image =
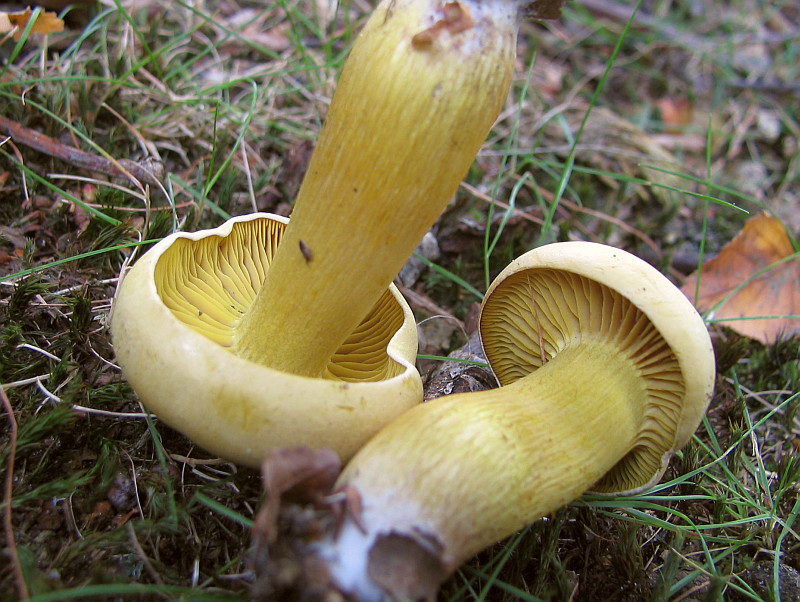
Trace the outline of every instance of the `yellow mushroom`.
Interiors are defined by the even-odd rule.
[[[257,467],[272,448],[302,444],[330,447],[347,458],[382,425],[421,400],[421,382],[414,365],[417,349],[416,326],[410,309],[395,287],[391,285],[326,366],[325,378],[312,378],[284,373],[237,356],[233,348],[234,329],[258,293],[288,219],[267,214],[254,214],[232,219],[218,228],[194,233],[178,233],[163,240],[141,258],[126,276],[114,305],[112,332],[116,355],[126,377],[143,403],[163,420],[208,450],[240,464]],[[293,335],[286,331],[275,344]]]
[[[340,529],[313,549],[325,561],[340,590],[362,600],[402,599],[433,600],[440,581],[473,554],[590,490],[608,493],[632,493],[648,488],[660,479],[672,454],[690,439],[708,405],[715,378],[714,354],[705,324],[686,297],[653,267],[626,252],[594,243],[575,242],[547,245],[521,256],[499,275],[488,291],[481,310],[480,333],[486,355],[502,387],[493,390],[447,396],[410,409],[383,429],[356,454],[336,483],[354,501]]]
[[[505,101],[513,73],[520,4],[515,0],[383,0],[370,17],[349,55],[285,233],[274,217],[237,218],[212,231],[169,236],[139,260],[121,282],[112,316],[112,339],[123,371],[144,403],[164,420],[211,452],[254,467],[273,448],[292,445],[330,446],[346,459],[389,419],[422,400],[420,379],[413,366],[417,338],[410,313],[390,283],[456,190]]]

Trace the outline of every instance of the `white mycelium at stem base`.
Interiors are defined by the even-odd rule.
[[[473,554],[592,489],[604,492],[634,492],[648,487],[660,478],[672,453],[690,438],[709,402],[715,375],[713,350],[703,321],[682,293],[652,267],[623,251],[590,243],[561,243],[540,248],[518,259],[498,277],[488,291],[482,307],[480,329],[483,347],[502,388],[439,398],[403,413],[368,442],[346,467],[337,484],[356,500],[339,534],[317,545],[317,554],[326,561],[340,588],[362,600],[381,600],[386,593],[394,598],[433,599],[439,582]],[[426,582],[426,588],[409,590],[406,584]]]
[[[375,9],[348,58],[284,237],[256,300],[236,331],[235,350],[240,356],[286,372],[311,376],[321,376],[329,359],[385,290],[456,190],[505,101],[514,69],[518,3],[513,0],[385,0]]]

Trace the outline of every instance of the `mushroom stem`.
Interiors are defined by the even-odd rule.
[[[380,297],[453,194],[468,169],[506,99],[513,72],[519,5],[518,0],[384,0],[369,19],[346,63],[284,237],[257,298],[239,324],[234,344],[237,355],[282,371],[311,376],[323,376],[327,362]]]
[[[314,561],[304,558],[308,578],[322,574],[333,588],[358,600],[435,600],[437,587],[465,558],[589,490],[629,494],[647,489],[661,478],[673,453],[689,441],[709,403],[715,379],[714,357],[708,330],[688,299],[654,267],[621,250],[589,242],[568,242],[542,246],[523,255],[501,272],[489,288],[481,306],[479,328],[484,351],[502,389],[448,396],[414,407],[387,425],[356,453],[337,482],[337,493],[329,498],[335,518],[323,538],[311,532]]]
[[[363,600],[380,599],[379,587],[398,600],[418,592],[400,590],[376,576],[395,573],[386,563],[383,545],[392,545],[391,561],[417,574],[429,570],[432,552],[441,564],[441,579],[478,551],[581,495],[603,476],[633,447],[644,417],[638,401],[647,394],[635,362],[605,341],[583,341],[562,351],[541,368],[507,386],[483,392],[452,395],[410,409],[377,434],[349,463],[336,485],[358,493],[362,513],[347,520],[339,538],[320,545],[317,553],[327,560],[339,587]],[[396,540],[404,540],[403,553],[397,554]],[[418,551],[408,554],[408,541]],[[430,583],[432,593],[439,586]]]

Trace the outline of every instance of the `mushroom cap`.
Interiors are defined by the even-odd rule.
[[[257,467],[273,448],[302,445],[333,448],[345,461],[384,424],[422,400],[422,384],[414,363],[417,351],[416,325],[409,306],[392,285],[332,358],[322,379],[286,374],[235,355],[231,350],[235,327],[258,292],[288,219],[276,215],[260,213],[233,218],[216,228],[192,233],[176,233],[162,240],[137,261],[121,282],[111,316],[112,338],[120,367],[142,402],[160,418],[210,452],[240,464]]]
[[[500,273],[487,291],[480,318],[480,334],[486,355],[501,385],[507,385],[539,368],[566,347],[592,338],[614,344],[634,362],[646,383],[647,399],[643,399],[643,418],[641,430],[631,449],[591,490],[601,493],[634,493],[647,489],[660,479],[672,454],[690,439],[707,408],[715,382],[715,360],[709,333],[701,317],[686,297],[658,270],[630,253],[601,244],[588,242],[565,242],[542,246],[519,257]]]

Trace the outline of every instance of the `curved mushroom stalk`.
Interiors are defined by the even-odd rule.
[[[677,288],[651,266],[622,251],[591,243],[558,243],[532,251],[511,264],[490,287],[482,307],[480,330],[485,353],[502,386],[498,389],[444,397],[413,408],[381,430],[348,464],[336,485],[355,499],[340,532],[314,547],[342,591],[364,600],[434,599],[440,581],[475,553],[590,490],[630,493],[648,488],[661,477],[672,454],[689,440],[707,406],[714,385],[714,357],[708,333],[700,316]]]
[[[320,377],[333,353],[378,300],[448,202],[467,171],[507,97],[514,68],[519,0],[382,0],[366,24],[346,62],[284,238],[256,300],[238,325],[234,346],[240,356],[286,372]]]
[[[391,285],[328,363],[324,378],[310,378],[284,373],[237,356],[233,346],[236,327],[258,292],[286,227],[287,219],[263,213],[234,218],[214,230],[175,234],[161,241],[140,259],[126,275],[116,297],[112,319],[112,333],[116,355],[126,377],[144,404],[166,423],[180,431],[207,450],[238,463],[255,467],[276,447],[303,445],[328,446],[347,459],[379,428],[422,399],[422,385],[414,364],[417,350],[416,325],[409,307],[396,289]],[[295,335],[288,330],[279,334],[276,346]]]

